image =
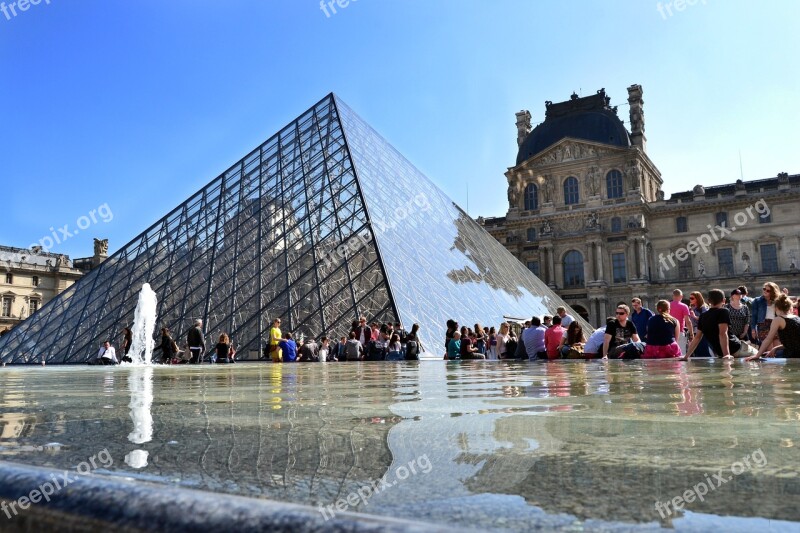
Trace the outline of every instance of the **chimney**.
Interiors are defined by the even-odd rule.
[[[628,87],[628,99],[630,114],[630,135],[632,144],[637,147],[646,154],[646,146],[645,125],[643,109],[643,101],[642,97],[643,91],[641,85],[635,84]]]
[[[532,129],[531,124],[531,113],[527,110],[523,110],[516,113],[516,123],[518,135],[517,142],[519,147],[523,142],[526,137]]]

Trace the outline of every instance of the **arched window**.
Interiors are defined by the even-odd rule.
[[[584,287],[585,282],[584,273],[584,262],[582,254],[578,251],[573,250],[566,253],[563,259],[563,264],[564,282],[565,288],[573,288]]]
[[[570,205],[579,203],[579,186],[577,178],[570,176],[564,182],[564,197],[566,205]]]
[[[532,227],[531,228],[527,228],[527,240],[528,242],[532,242],[536,241],[536,229]]]
[[[622,222],[620,217],[613,217],[611,220],[611,232],[614,233],[618,233],[622,232]]]
[[[528,184],[525,190],[524,197],[524,210],[534,210],[538,209],[538,187],[534,184]]]
[[[610,170],[606,176],[607,196],[609,199],[622,198],[624,194],[622,173],[618,170]]]

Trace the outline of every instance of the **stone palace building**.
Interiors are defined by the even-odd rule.
[[[515,165],[507,170],[509,208],[505,217],[479,218],[478,222],[593,325],[601,324],[619,302],[629,303],[633,296],[641,297],[645,306],[654,309],[657,299],[670,299],[673,288],[680,288],[685,292],[721,288],[727,292],[739,285],[748,286],[751,295],[759,295],[762,282],[774,281],[795,295],[800,291],[798,279],[800,176],[781,173],[773,178],[714,186],[697,185],[693,190],[664,197],[661,172],[648,156],[641,85],[628,87],[629,132],[603,89],[588,97],[573,96],[565,102],[546,102],[545,120],[533,129],[529,110],[516,113],[518,153]]]

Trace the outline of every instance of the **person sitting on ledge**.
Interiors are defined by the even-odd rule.
[[[115,350],[107,339],[99,350],[97,360],[92,364],[101,365],[115,365],[119,364],[118,359],[117,361]]]
[[[279,341],[279,349],[282,357],[278,362],[297,362],[297,347],[291,333],[287,331],[283,334],[283,339]]]
[[[745,360],[753,360],[761,357],[796,358],[800,357],[800,317],[791,314],[793,305],[790,298],[784,294],[780,294],[775,300],[775,316],[770,325],[770,329],[765,340],[761,345],[757,353]],[[780,339],[780,344],[770,349],[776,336]]]
[[[724,307],[725,297],[723,292],[718,289],[712,289],[708,294],[709,309],[700,315],[698,322],[698,330],[688,348],[685,356],[681,360],[689,360],[704,338],[708,339],[708,344],[715,356],[725,358],[732,358],[734,354],[740,351],[742,347],[741,341],[730,332],[730,312]]]
[[[680,337],[682,331],[681,326],[677,319],[673,317],[669,314],[670,305],[668,301],[664,300],[659,300],[656,305],[657,314],[650,317],[646,326],[646,330],[648,333],[648,340],[643,355],[643,359],[675,358],[680,357],[682,353],[677,341]]]
[[[619,304],[616,309],[616,317],[614,321],[607,324],[605,332],[603,348],[603,359],[611,358],[618,358],[631,359],[640,357],[644,350],[645,345],[641,342],[636,328],[632,321],[628,320],[630,310],[628,306],[624,304]]]

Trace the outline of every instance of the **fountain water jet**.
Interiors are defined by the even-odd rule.
[[[154,347],[153,333],[154,333],[157,314],[157,296],[148,283],[144,283],[140,291],[137,305],[135,310],[134,321],[132,329],[132,342],[130,351],[128,355],[132,360],[132,364],[150,364]]]

